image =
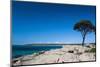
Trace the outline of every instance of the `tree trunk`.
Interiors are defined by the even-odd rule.
[[[83,37],[82,46],[84,46],[85,38],[85,34]]]
[[[96,44],[96,30],[95,32],[95,46]]]

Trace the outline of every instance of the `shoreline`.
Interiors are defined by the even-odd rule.
[[[55,45],[51,46],[53,45],[47,46],[35,46],[31,45],[33,46],[28,45],[30,46],[26,45],[14,45],[13,48],[12,58],[16,58],[27,55],[35,53],[38,53],[42,51],[48,51],[54,49],[62,48],[62,46],[58,46],[60,45],[57,46],[53,46]]]
[[[74,62],[89,61],[95,61],[96,60],[95,57],[96,53],[94,52],[87,52],[93,48],[97,48],[93,45],[91,45],[87,47],[88,46],[84,46],[84,47],[80,45],[63,45],[62,48],[54,49],[52,49],[48,51],[42,51],[38,53],[27,55],[17,58],[13,59],[12,63],[14,66],[21,65],[29,65],[34,64],[32,65],[37,64],[42,64],[55,63],[59,63]]]

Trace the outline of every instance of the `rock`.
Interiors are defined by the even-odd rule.
[[[95,61],[96,60],[95,57],[95,53],[85,53],[85,51],[91,49],[89,48],[84,46],[84,47],[80,45],[64,45],[63,48],[59,49],[55,49],[54,51],[54,49],[49,51],[45,51],[38,53],[24,56],[22,59],[18,59],[18,61],[15,61],[17,62],[13,65],[20,65],[20,64],[24,65],[35,64],[43,64],[54,63],[58,63],[73,62],[88,61]]]

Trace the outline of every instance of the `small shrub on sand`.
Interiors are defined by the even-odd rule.
[[[96,52],[96,48],[91,48],[90,50],[86,50],[85,52],[89,52],[94,53]]]
[[[92,48],[89,52],[94,52],[92,53],[96,52],[96,48]]]

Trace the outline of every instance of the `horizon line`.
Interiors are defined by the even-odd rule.
[[[50,44],[82,44],[80,43],[28,43],[30,44],[26,43],[28,44],[18,44],[21,45],[26,45],[37,44],[45,44],[43,45]],[[93,42],[89,43],[83,43],[85,44],[89,44],[94,43],[96,42]],[[14,45],[18,45],[16,44],[11,44]]]

